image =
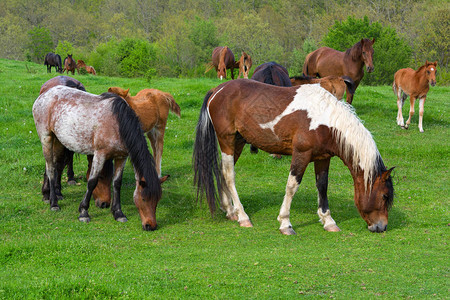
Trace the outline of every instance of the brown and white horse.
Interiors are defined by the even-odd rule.
[[[355,91],[364,75],[364,65],[368,73],[373,72],[374,68],[373,61],[373,46],[375,39],[371,40],[367,39],[362,39],[344,52],[341,52],[331,48],[326,47],[322,47],[308,54],[303,65],[303,74],[308,76],[319,77],[323,77],[331,75],[340,76],[348,76],[354,81],[355,87]],[[347,94],[346,101],[351,105],[353,98],[353,94],[348,92]]]
[[[224,47],[217,47],[213,50],[212,57],[212,61],[209,65],[205,72],[206,73],[214,67],[217,73],[217,77],[221,80],[226,79],[227,69],[230,69],[232,79],[234,79],[234,69],[236,65],[234,54],[232,53],[231,49],[226,46]]]
[[[407,129],[408,128],[415,111],[414,110],[415,100],[419,98],[419,123],[418,125],[420,132],[424,132],[423,127],[423,121],[424,105],[429,88],[429,85],[434,86],[436,85],[436,73],[437,61],[433,62],[427,62],[416,71],[410,68],[399,69],[394,76],[393,89],[394,93],[397,97],[398,114],[397,117],[397,124],[403,128]],[[410,106],[409,117],[405,125],[402,113],[402,108],[406,99],[409,95],[410,99]]]
[[[234,166],[241,154],[245,144],[249,143],[267,152],[293,156],[286,188],[286,193],[278,216],[281,234],[295,234],[289,219],[292,199],[300,184],[307,165],[314,161],[319,206],[318,213],[326,231],[340,231],[330,214],[327,195],[328,173],[331,157],[338,156],[349,169],[354,181],[354,200],[361,216],[366,222],[370,231],[381,232],[386,230],[388,222],[388,211],[393,202],[393,186],[390,174],[392,169],[387,170],[370,132],[365,128],[347,103],[339,101],[318,84],[304,85],[297,87],[278,87],[249,80],[240,79],[223,84],[208,92],[204,99],[196,130],[193,161],[198,194],[205,192],[211,212],[215,211],[217,195],[215,184],[216,181],[222,209],[226,212],[228,218],[239,222],[241,226],[250,227],[252,224],[241,203],[235,185]],[[217,140],[220,146],[221,159],[218,152]]]
[[[332,75],[321,78],[315,78],[308,76],[299,76],[291,77],[290,80],[293,86],[297,86],[305,84],[310,84],[319,83],[321,87],[327,90],[332,94],[339,100],[342,100],[346,90],[352,94],[355,92],[355,86],[353,81],[350,77],[346,76],[337,76]]]
[[[243,78],[248,79],[249,72],[252,66],[252,61],[251,56],[244,52],[242,52],[242,54],[239,60],[239,61],[236,62],[236,64],[239,69],[239,73],[237,78],[240,78],[242,74]]]
[[[111,208],[115,220],[122,222],[128,221],[121,209],[120,194],[123,170],[128,156],[129,155],[135,171],[136,187],[134,194],[134,202],[138,209],[141,219],[143,230],[153,230],[157,228],[156,217],[156,207],[162,194],[160,181],[154,165],[154,161],[148,149],[139,120],[134,112],[122,98],[114,94],[106,93],[98,96],[65,86],[55,86],[39,96],[34,103],[32,111],[37,131],[41,142],[50,184],[50,210],[60,210],[55,192],[55,184],[58,173],[58,165],[63,161],[65,148],[74,152],[93,156],[92,168],[88,180],[86,193],[79,207],[79,221],[90,222],[90,217],[88,213],[90,199],[105,161],[115,159],[113,185],[114,195]]]

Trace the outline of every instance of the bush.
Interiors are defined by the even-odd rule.
[[[26,56],[28,61],[32,61],[38,63],[44,63],[45,55],[49,52],[51,52],[53,48],[53,44],[50,32],[47,28],[38,26],[28,32],[29,42],[26,48]]]
[[[326,46],[340,51],[344,51],[352,46],[363,38],[376,39],[374,46],[374,56],[373,58],[375,70],[369,74],[366,73],[362,80],[361,84],[372,85],[392,84],[394,73],[399,69],[408,67],[411,61],[411,48],[403,39],[398,36],[395,30],[390,27],[383,27],[379,22],[370,23],[367,16],[362,19],[357,19],[350,17],[341,23],[337,22],[330,29],[326,36],[323,38],[322,43]]]

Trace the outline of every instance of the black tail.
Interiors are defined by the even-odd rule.
[[[213,214],[216,208],[216,202],[221,196],[221,186],[222,180],[221,167],[221,163],[218,151],[216,135],[215,130],[207,109],[207,104],[208,100],[212,94],[210,90],[206,95],[201,110],[198,123],[196,129],[196,136],[193,153],[194,181],[194,185],[197,185],[197,199],[205,192],[211,214]],[[216,191],[214,177],[217,185],[217,189]]]
[[[58,67],[57,65],[58,70],[56,70],[60,73],[62,73],[62,64],[60,55],[56,54],[56,56]]]
[[[153,158],[149,151],[145,137],[138,118],[135,113],[121,97],[111,93],[105,93],[101,95],[104,98],[113,98],[112,110],[114,115],[116,116],[119,124],[119,133],[122,140],[127,148],[130,158],[135,170],[140,178],[144,176],[145,182],[143,193],[144,198],[150,197],[154,201],[158,201],[161,197],[162,193],[161,186],[158,175],[155,168],[155,163]]]
[[[347,87],[348,91],[350,94],[354,94],[356,89],[355,83],[354,82],[350,77],[346,76],[342,76],[343,79]]]

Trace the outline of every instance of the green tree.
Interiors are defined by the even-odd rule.
[[[26,48],[27,52],[27,58],[29,61],[33,61],[37,63],[43,63],[45,56],[48,52],[51,52],[53,48],[53,44],[50,32],[46,27],[35,26],[32,30],[28,31],[29,40],[28,44]]]
[[[362,84],[370,85],[387,84],[392,84],[393,76],[398,69],[407,67],[410,63],[412,50],[405,40],[399,37],[394,29],[388,26],[383,26],[377,22],[371,23],[366,15],[363,19],[357,19],[350,17],[346,20],[342,22],[336,22],[334,26],[330,28],[327,34],[322,41],[324,45],[340,51],[344,51],[352,46],[363,38],[375,38],[374,51],[373,59],[375,68],[374,72],[367,74],[363,77]]]
[[[55,49],[55,53],[59,54],[63,60],[69,54],[73,54],[74,50],[74,48],[73,46],[70,42],[66,41],[59,41],[57,46]]]

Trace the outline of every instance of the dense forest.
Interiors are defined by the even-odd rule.
[[[374,62],[387,67],[418,67],[426,61],[438,61],[440,84],[450,81],[448,71],[450,40],[450,2],[439,0],[264,0],[28,0],[1,0],[0,5],[0,58],[35,61],[42,64],[46,52],[58,52],[63,58],[69,53],[73,53],[75,59],[83,59],[95,67],[100,74],[119,76],[204,76],[205,64],[210,60],[212,49],[220,45],[228,45],[238,58],[243,50],[251,55],[255,66],[268,61],[276,61],[286,66],[292,75],[300,75],[305,55],[321,46],[330,46],[342,51],[349,47],[362,38],[376,38]],[[369,84],[384,84],[391,81],[392,70],[380,70],[379,74],[367,79]],[[213,71],[205,76],[214,76]]]

